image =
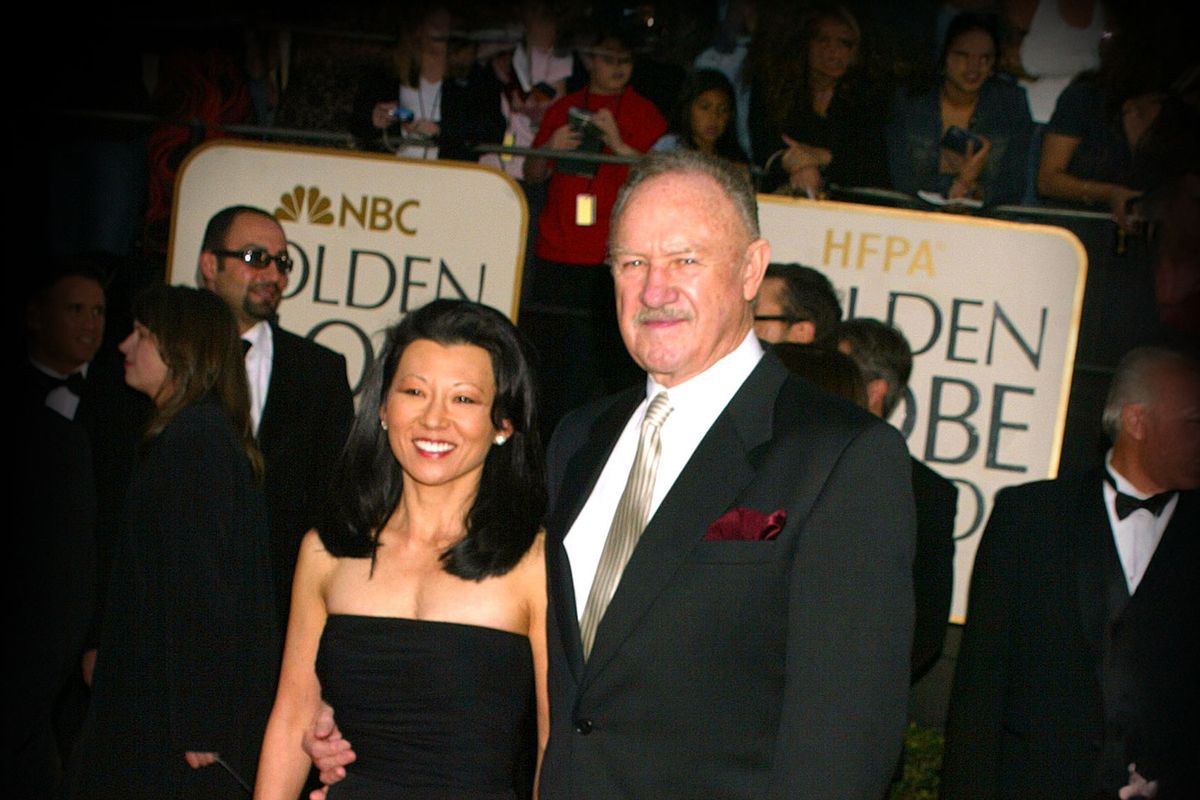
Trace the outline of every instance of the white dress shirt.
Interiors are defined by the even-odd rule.
[[[71,391],[67,386],[63,385],[55,388],[45,396],[45,405],[69,420],[74,420],[80,401],[80,396]],[[72,373],[64,374],[50,368],[40,363],[31,357],[30,362],[34,368],[47,375],[59,380],[65,380],[72,374],[78,373],[86,378],[90,364],[86,363]]]
[[[630,417],[581,512],[569,530],[564,542],[572,569],[578,615],[582,614],[617,505],[623,492],[636,455],[641,426],[649,401],[661,391],[667,392],[672,408],[661,429],[661,455],[657,469],[650,510],[650,520],[705,435],[761,359],[764,351],[752,330],[737,348],[700,374],[668,390],[647,376],[646,397]]]
[[[1137,509],[1123,520],[1116,515],[1115,502],[1117,491],[1144,500],[1148,495],[1138,490],[1112,466],[1112,450],[1106,455],[1106,467],[1116,482],[1116,489],[1106,480],[1103,485],[1105,504],[1122,568],[1130,595],[1135,592],[1151,560],[1178,503],[1178,494],[1171,498],[1157,516],[1146,509]]]
[[[431,82],[419,77],[417,88],[402,83],[399,88],[399,104],[413,112],[415,122],[424,119],[441,125],[442,95],[444,81]],[[409,158],[420,159],[437,159],[439,150],[435,142],[427,144],[410,144],[399,148],[398,155]]]
[[[257,435],[267,397],[273,361],[273,334],[269,324],[265,321],[261,321],[241,335],[242,340],[251,343],[245,355],[245,362],[250,395],[250,411],[253,433]]]

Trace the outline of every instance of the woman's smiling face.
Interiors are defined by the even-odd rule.
[[[499,429],[492,422],[492,411],[496,389],[490,354],[483,348],[468,344],[445,345],[426,339],[419,339],[406,346],[380,411],[381,422],[385,423],[390,446],[408,481],[427,486],[440,486],[464,481],[477,488],[487,454],[497,434],[511,435],[511,426],[506,420]]]

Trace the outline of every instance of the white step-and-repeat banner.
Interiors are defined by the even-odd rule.
[[[792,200],[761,196],[760,213],[763,234],[771,243],[774,262],[801,262],[826,274],[840,293],[845,317],[874,317],[895,325],[906,335],[914,351],[914,367],[907,396],[890,421],[905,434],[911,453],[959,485],[953,619],[963,619],[970,572],[979,538],[995,493],[1005,486],[1057,475],[1086,276],[1086,254],[1077,237],[1061,228],[824,201]]]
[[[799,262],[825,272],[839,291],[846,317],[876,317],[900,327],[916,352],[909,394],[891,420],[906,436],[911,452],[959,485],[955,593],[951,617],[963,618],[971,564],[995,492],[1004,486],[1056,475],[1086,275],[1086,254],[1075,236],[1062,229],[941,214],[761,196],[762,232],[771,241],[774,262]],[[387,156],[217,140],[197,149],[181,167],[176,193],[167,279],[194,285],[203,230],[211,215],[232,204],[259,206],[275,214],[283,226],[296,264],[281,309],[280,324],[346,354],[351,385],[356,387],[384,329],[409,310],[440,297],[462,297],[484,302],[516,318],[528,214],[519,186],[499,172],[472,164],[400,160]]]

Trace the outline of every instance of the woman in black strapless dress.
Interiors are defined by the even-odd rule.
[[[495,310],[470,302],[439,300],[411,313],[390,331],[364,389],[357,418],[333,479],[325,521],[301,543],[279,690],[263,744],[255,797],[296,799],[310,767],[300,742],[324,700],[335,708],[340,731],[353,744],[356,758],[327,797],[506,800],[528,795],[547,732],[544,541],[538,525],[546,502],[527,348],[511,323]]]

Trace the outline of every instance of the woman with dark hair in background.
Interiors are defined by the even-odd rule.
[[[682,86],[679,99],[670,122],[670,130],[652,148],[657,151],[670,151],[678,149],[692,149],[729,160],[739,164],[748,165],[749,160],[738,144],[734,122],[735,98],[733,86],[722,73],[711,69],[700,69],[689,73]]]
[[[975,200],[988,205],[1020,202],[1023,196],[1033,125],[1025,90],[994,73],[1000,38],[994,17],[964,12],[950,22],[939,61],[940,77],[935,86],[896,93],[886,139],[893,187],[908,194],[927,193],[930,201]]]
[[[1183,42],[1163,33],[1163,14],[1126,14],[1112,22],[1110,35],[1100,43],[1100,70],[1082,73],[1060,94],[1043,139],[1037,175],[1038,195],[1056,201],[1108,209],[1121,229],[1133,230],[1130,203],[1155,184],[1155,173],[1182,162],[1185,150],[1195,150],[1194,142],[1155,159],[1152,134],[1172,82],[1195,69],[1195,61],[1176,54],[1187,52]]]
[[[761,19],[744,68],[752,86],[749,122],[755,163],[776,168],[768,171],[766,190],[783,181],[793,191],[816,196],[826,184],[879,187],[888,185],[883,139],[884,119],[879,109],[884,104],[864,78],[860,69],[862,36],[857,20],[845,7],[830,5],[806,10],[795,24]]]
[[[548,734],[546,675],[546,584],[540,523],[545,504],[542,460],[527,347],[510,322],[496,310],[466,301],[439,300],[410,313],[390,331],[365,386],[356,420],[332,483],[327,519],[302,542],[278,695],[264,742],[255,797],[295,799],[310,768],[300,743],[324,700],[335,708],[340,729],[357,756],[328,796],[333,798],[513,798],[528,791],[534,766],[531,709],[535,708],[538,758]]]
[[[127,384],[150,397],[155,407],[131,481],[112,569],[89,710],[71,772],[71,798],[232,798],[245,796],[243,783],[252,782],[275,679],[278,655],[265,502],[260,490],[261,460],[251,432],[248,391],[241,344],[232,314],[216,294],[184,287],[159,285],[146,290],[134,304],[134,330],[122,344]]]

